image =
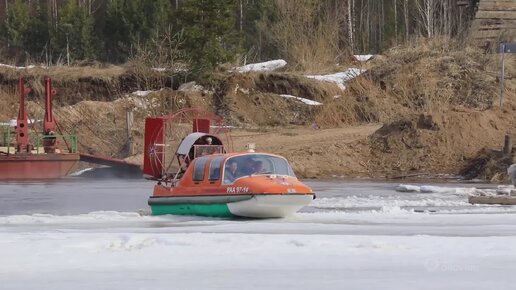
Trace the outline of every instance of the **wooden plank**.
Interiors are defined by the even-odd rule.
[[[495,11],[516,11],[516,6],[514,5],[506,6],[508,7],[503,7],[487,6],[479,7],[478,11],[490,12]]]
[[[476,31],[482,31],[499,30],[497,31],[504,30],[516,30],[516,27],[503,24],[498,24],[496,25],[487,25],[478,27]]]
[[[488,204],[495,205],[493,204],[504,205],[516,205],[516,197],[512,196],[470,196],[468,201],[472,204]]]
[[[490,38],[497,38],[510,35],[511,34],[506,31],[502,30],[486,30],[482,31],[477,31],[472,34],[477,38],[479,37]]]
[[[516,6],[516,2],[512,1],[480,1],[478,4],[478,10],[502,10]]]
[[[500,11],[478,11],[475,17],[475,19],[503,19],[516,20],[516,12]]]
[[[510,27],[515,27],[516,29],[516,19],[514,20],[494,19],[477,19],[473,21],[473,27],[489,26],[494,25],[504,25]]]
[[[479,5],[489,3],[487,4],[497,5],[501,5],[513,3],[515,2],[512,0],[480,0],[479,3]]]

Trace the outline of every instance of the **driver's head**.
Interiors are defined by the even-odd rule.
[[[261,172],[263,169],[263,165],[262,161],[256,161],[254,165],[254,168],[256,172]]]
[[[230,161],[229,166],[230,171],[234,172],[235,171],[238,169],[238,165],[236,161]]]

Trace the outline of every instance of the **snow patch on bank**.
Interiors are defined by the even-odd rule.
[[[8,126],[13,128],[17,126],[17,119],[12,119],[8,121],[10,122],[2,122],[1,121],[0,126]],[[27,119],[28,123],[33,125],[37,123],[41,123],[43,121],[39,119]]]
[[[140,97],[145,97],[152,93],[157,92],[159,91],[153,90],[149,90],[143,91],[137,90],[139,91],[132,92],[132,94]]]
[[[21,66],[16,66],[5,64],[1,64],[0,62],[0,67],[4,67],[18,70],[28,69],[32,69],[37,67],[35,65]],[[41,66],[42,68],[46,68],[47,67]]]
[[[290,99],[294,99],[308,105],[317,106],[322,105],[322,103],[312,100],[295,96],[284,94],[279,95],[284,98]]]
[[[366,62],[372,59],[376,55],[369,54],[365,54],[367,55],[354,55],[355,59],[358,61],[362,62]]]
[[[125,98],[135,106],[142,109],[154,108],[158,104],[154,104],[148,99],[146,99],[146,97],[153,93],[157,93],[162,91],[165,89],[163,88],[159,90],[139,90],[126,95]]]
[[[248,64],[240,67],[235,67],[235,71],[242,73],[247,72],[258,72],[273,71],[284,67],[288,64],[285,60],[281,59],[277,60],[273,60],[259,63]]]
[[[1,121],[0,126],[8,126],[12,128],[16,127],[17,123],[17,120],[16,119],[13,119],[9,120],[9,122],[2,122]]]
[[[368,70],[364,69],[356,68],[350,68],[345,71],[337,73],[324,75],[308,75],[305,77],[321,81],[329,82],[334,83],[341,89],[343,90],[347,89],[345,83],[359,76]]]

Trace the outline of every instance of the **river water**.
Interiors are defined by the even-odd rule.
[[[0,215],[38,214],[72,215],[100,211],[144,212],[148,211],[147,200],[156,182],[136,179],[107,179],[96,180],[77,177],[70,177],[64,180],[53,182],[36,182],[22,183],[16,182],[0,183]],[[356,212],[386,209],[388,207],[397,207],[401,209],[418,212],[435,212],[447,210],[475,210],[479,207],[467,204],[467,195],[415,193],[405,193],[394,191],[398,183],[377,182],[365,180],[349,180],[347,181],[304,181],[317,193],[317,199],[309,206],[305,208],[300,212]],[[471,188],[480,185],[470,184],[447,183],[440,186],[452,188],[456,187]]]

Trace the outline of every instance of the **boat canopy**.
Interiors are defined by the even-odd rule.
[[[229,184],[241,177],[253,175],[278,175],[295,177],[295,175],[287,160],[278,156],[266,154],[254,154],[248,154],[240,155],[229,158],[225,161],[223,183],[225,184]]]

